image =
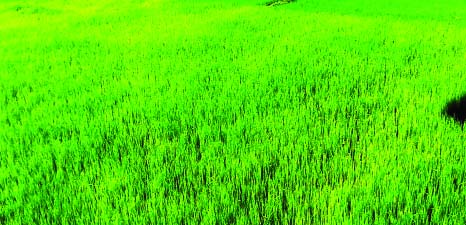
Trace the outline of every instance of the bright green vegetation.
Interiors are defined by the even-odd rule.
[[[407,5],[401,1],[384,1],[374,5],[373,1],[300,1],[277,7],[266,7],[263,1],[146,1],[142,0],[104,1],[27,1],[3,0],[0,4],[0,224],[279,224],[424,224],[428,222],[447,224],[464,224],[466,220],[466,136],[456,123],[440,115],[447,101],[466,92],[466,4],[459,1],[415,1]]]

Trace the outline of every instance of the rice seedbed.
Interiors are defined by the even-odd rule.
[[[465,135],[462,128],[464,122],[465,60],[466,25],[462,16],[464,4],[459,2],[437,3],[432,1],[403,4],[399,1],[370,4],[363,0],[347,1],[298,1],[278,7],[267,7],[264,1],[134,1],[68,2],[59,0],[41,3],[9,0],[0,3],[0,154],[0,224],[328,224],[464,224],[466,199]]]

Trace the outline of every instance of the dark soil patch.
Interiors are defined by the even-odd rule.
[[[448,102],[444,109],[443,114],[448,117],[452,118],[462,126],[463,126],[465,121],[466,121],[466,94],[461,97],[457,99],[451,100],[453,101]]]

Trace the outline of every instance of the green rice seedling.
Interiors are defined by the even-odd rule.
[[[299,1],[286,7],[267,8],[262,1],[112,1],[90,2],[86,1],[29,3],[10,0],[0,4],[0,224],[87,224],[91,223],[146,224],[398,224],[427,223],[464,224],[465,147],[463,130],[442,114],[449,101],[464,92],[465,28],[463,3],[450,1],[440,3],[432,1],[406,3],[401,1],[368,2],[364,0],[346,1]]]

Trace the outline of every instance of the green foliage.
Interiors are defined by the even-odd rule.
[[[422,3],[422,15],[415,10],[407,13],[401,1],[391,4],[380,2],[379,6],[390,11],[371,11],[375,6],[358,1],[346,1],[343,6],[330,10],[338,1],[299,1],[286,7],[269,8],[257,2],[179,1],[126,1],[117,2],[53,1],[47,3],[10,1],[0,4],[0,204],[0,224],[290,224],[423,224],[427,223],[464,224],[466,199],[465,135],[455,123],[442,117],[441,112],[446,102],[464,92],[465,85],[466,33],[463,18],[455,18],[462,3],[451,1],[451,8],[444,4],[441,11],[429,10],[431,2]]]

